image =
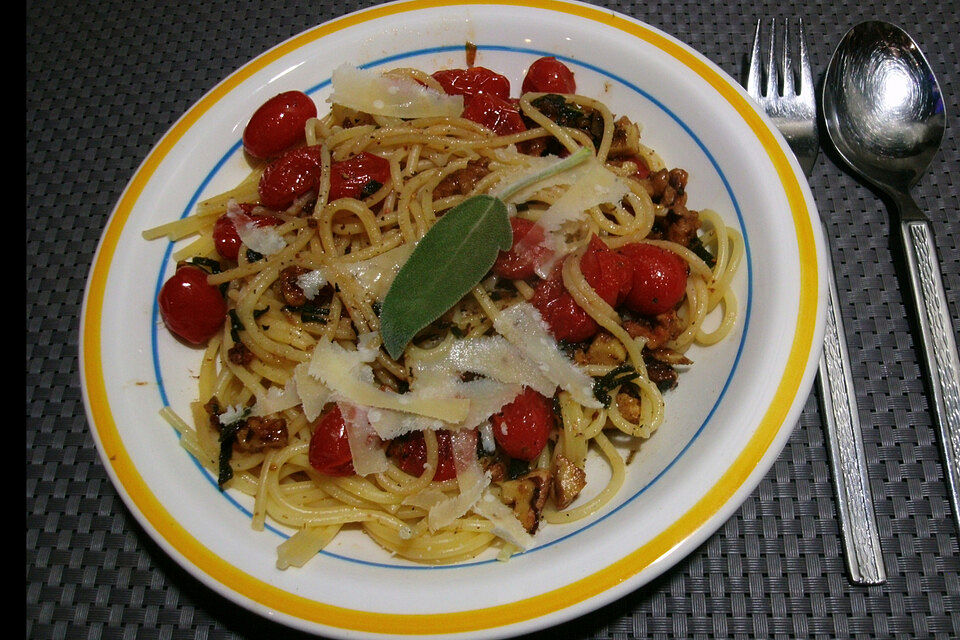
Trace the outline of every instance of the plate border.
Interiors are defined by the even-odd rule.
[[[436,0],[409,0],[368,8],[314,27],[278,45],[232,73],[186,112],[162,138],[139,167],[112,214],[100,242],[91,267],[81,315],[80,356],[85,405],[105,466],[129,508],[160,536],[159,544],[169,553],[190,563],[220,590],[225,588],[251,604],[294,619],[293,625],[307,623],[344,631],[389,634],[438,634],[467,633],[518,624],[562,612],[623,586],[672,551],[694,539],[709,521],[720,514],[770,452],[801,390],[811,381],[812,352],[822,330],[822,301],[817,234],[811,221],[809,197],[784,146],[745,96],[699,54],[651,27],[620,14],[589,5],[558,0],[498,0],[493,2]],[[127,221],[147,182],[173,147],[210,107],[257,71],[306,44],[355,25],[401,13],[454,6],[492,4],[555,11],[615,28],[659,48],[703,79],[729,103],[757,137],[771,161],[783,187],[798,240],[800,283],[797,323],[785,369],[772,400],[752,437],[721,477],[694,506],[652,540],[621,559],[571,584],[515,602],[478,609],[434,614],[396,614],[361,611],[313,601],[271,585],[232,566],[194,538],[167,511],[144,482],[125,449],[109,405],[103,368],[100,359],[101,317],[110,264]]]

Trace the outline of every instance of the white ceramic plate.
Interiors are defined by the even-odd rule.
[[[527,632],[571,619],[636,589],[673,565],[720,526],[761,479],[785,443],[810,389],[821,339],[824,252],[811,194],[786,146],[733,80],[692,49],[648,25],[589,5],[550,1],[465,4],[415,0],[378,6],[311,29],[256,58],[220,83],[177,122],[141,165],[110,218],[92,267],[84,304],[81,349],[84,396],[93,432],[115,487],[144,527],[169,554],[207,585],[245,607],[296,628],[336,637],[419,636],[499,637]],[[234,185],[247,171],[239,140],[248,116],[267,98],[288,88],[308,91],[322,106],[332,70],[343,61],[376,68],[411,66],[429,70],[464,66],[464,43],[478,45],[477,63],[508,75],[516,92],[528,64],[541,55],[556,55],[575,71],[579,92],[603,99],[614,110],[644,124],[644,142],[658,150],[669,165],[689,170],[690,208],[714,208],[747,239],[747,254],[734,285],[741,309],[736,329],[722,344],[693,354],[697,365],[682,375],[679,388],[667,394],[668,419],[631,464],[625,488],[597,518],[565,527],[546,527],[538,534],[539,546],[504,563],[486,558],[453,567],[417,567],[389,557],[360,535],[344,535],[301,570],[275,570],[275,547],[287,533],[277,526],[258,533],[250,528],[248,501],[218,490],[215,481],[179,446],[176,434],[156,413],[166,403],[186,416],[200,353],[176,343],[158,323],[154,302],[158,286],[172,270],[169,243],[143,241],[141,231],[191,212],[197,201]]]

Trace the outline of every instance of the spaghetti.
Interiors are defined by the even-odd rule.
[[[253,527],[261,530],[268,519],[297,530],[278,547],[278,568],[301,566],[346,529],[360,529],[390,553],[422,564],[464,561],[495,547],[501,559],[528,546],[541,523],[562,524],[589,517],[613,499],[625,479],[630,454],[664,422],[663,391],[675,385],[691,345],[714,345],[732,330],[738,305],[730,284],[744,250],[739,236],[714,211],[687,209],[687,172],[667,168],[658,155],[640,142],[640,127],[571,87],[527,90],[513,102],[460,81],[503,77],[480,67],[430,75],[414,69],[396,69],[381,77],[419,87],[433,109],[449,109],[444,97],[461,96],[453,112],[434,115],[377,112],[335,101],[327,114],[307,117],[298,150],[313,179],[281,206],[265,204],[264,185],[281,159],[264,159],[238,187],[200,203],[194,215],[150,230],[144,237],[185,241],[174,258],[207,269],[206,282],[222,292],[228,310],[205,345],[189,422],[165,407],[161,413],[180,432],[182,445],[219,478],[221,486],[253,497]],[[399,357],[390,357],[380,339],[382,305],[395,275],[437,220],[476,194],[497,193],[524,176],[535,176],[505,201],[512,218],[513,246],[469,292],[415,337]],[[651,312],[636,270],[651,261],[683,265],[678,299]],[[590,149],[590,162],[547,179],[535,179],[546,165],[583,148]],[[584,493],[587,457],[597,452],[611,467],[606,485]],[[225,251],[224,228],[235,232],[233,253]],[[715,309],[720,319],[710,331],[704,321]],[[345,92],[334,74],[334,99]]]

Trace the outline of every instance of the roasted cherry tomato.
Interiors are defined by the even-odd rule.
[[[585,279],[601,298],[614,308],[624,301],[632,288],[633,274],[630,262],[625,257],[610,250],[600,238],[594,235],[591,239],[587,250],[581,258],[580,267]]]
[[[440,83],[447,94],[452,95],[461,95],[468,98],[484,93],[506,100],[510,97],[510,82],[506,77],[486,68],[477,66],[466,69],[448,69],[435,72],[432,77]]]
[[[274,157],[293,145],[303,141],[306,121],[317,116],[317,107],[311,98],[301,91],[288,91],[275,96],[263,104],[253,115],[244,130],[242,139],[245,150],[254,157],[264,159]]]
[[[550,250],[542,244],[544,237],[543,228],[531,221],[523,218],[513,217],[510,221],[513,234],[512,246],[510,250],[500,252],[492,268],[493,272],[498,276],[513,279],[525,279],[533,276],[537,265],[549,255]],[[517,246],[523,241],[522,249]]]
[[[576,92],[576,85],[573,72],[565,65],[553,57],[542,57],[530,65],[522,84],[522,93],[534,92],[543,93],[572,94]]]
[[[673,308],[682,300],[685,293],[688,270],[686,262],[678,255],[670,251],[654,245],[641,243],[630,243],[619,249],[619,253],[629,260],[633,272],[632,287],[624,302],[625,306],[633,312],[643,315],[657,315]]]
[[[499,135],[508,135],[525,131],[526,127],[520,114],[519,109],[514,103],[491,94],[481,93],[467,99],[463,112],[462,117],[482,125]]]
[[[191,344],[202,344],[222,329],[227,312],[227,305],[218,288],[208,283],[208,272],[196,265],[184,264],[177,267],[175,273],[162,285],[158,298],[158,305],[162,319],[172,333]]]
[[[215,247],[220,256],[231,261],[237,261],[239,252],[242,242],[235,226],[235,222],[227,213],[220,216],[214,224],[212,233]],[[283,219],[270,215],[250,215],[256,227],[278,226],[283,223]],[[241,205],[242,210],[249,215],[252,207]]]
[[[354,471],[345,422],[339,407],[335,406],[320,417],[315,423],[309,446],[308,459],[311,466],[320,473],[329,476],[346,476],[353,475]]]
[[[499,413],[492,416],[491,421],[494,438],[499,447],[512,458],[530,461],[540,455],[548,440],[550,433],[556,427],[551,400],[530,388],[526,387],[511,403],[504,406]]]
[[[344,161],[332,163],[331,169],[329,201],[347,197],[361,199],[372,193],[364,193],[372,188],[374,192],[391,179],[390,162],[382,157],[371,153],[363,152]]]
[[[419,477],[423,474],[426,461],[426,446],[422,432],[414,431],[403,435],[393,440],[387,451],[394,459],[398,467],[408,474]],[[439,481],[451,479],[456,477],[456,471],[449,430],[436,430],[436,434],[438,445],[438,467],[433,479]]]
[[[594,336],[599,328],[598,324],[583,308],[578,305],[572,296],[565,288],[562,280],[561,265],[557,265],[549,278],[540,281],[535,288],[534,294],[530,302],[538,310],[550,329],[551,334],[558,340],[569,342],[582,342]]]
[[[318,185],[321,175],[321,155],[320,146],[307,146],[291,149],[271,162],[264,170],[259,185],[260,202],[265,207],[276,210],[283,210],[290,206],[296,198],[303,195]]]

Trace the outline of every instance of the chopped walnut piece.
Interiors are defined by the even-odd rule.
[[[561,510],[570,505],[579,495],[586,483],[586,472],[564,455],[560,454],[555,456],[553,468],[554,473],[553,484],[553,496],[556,507]]]
[[[631,394],[620,392],[616,396],[617,409],[622,417],[632,423],[636,423],[640,420],[641,405],[640,400]]]
[[[611,334],[602,330],[592,341],[585,351],[579,349],[574,355],[574,360],[581,365],[609,365],[614,366],[623,362],[626,358],[626,350],[621,342]]]
[[[306,296],[298,283],[298,278],[310,271],[303,267],[294,265],[284,268],[279,274],[277,281],[277,285],[280,293],[286,304],[292,307],[299,307],[303,305],[307,302]]]
[[[639,153],[639,147],[640,131],[639,127],[625,116],[622,116],[615,121],[610,148],[607,157],[616,158],[635,156]]]
[[[675,310],[671,310],[652,317],[638,316],[632,319],[625,319],[622,326],[632,338],[642,337],[647,339],[646,346],[650,349],[659,349],[666,343],[678,337],[683,331],[682,324]]]
[[[457,170],[443,178],[434,190],[433,196],[438,199],[454,195],[466,195],[472,190],[478,181],[488,174],[490,170],[485,162],[474,161],[468,163],[464,168]]]
[[[268,448],[282,448],[287,445],[289,437],[285,419],[280,417],[265,416],[261,417],[250,417],[245,420],[245,424],[238,429],[236,436],[236,448],[241,451],[250,452],[258,452]]]
[[[511,505],[518,520],[530,534],[534,534],[538,527],[542,510],[550,494],[551,486],[551,472],[546,469],[537,469],[517,479],[501,483],[501,498],[506,504]]]
[[[242,366],[246,366],[253,360],[254,354],[243,343],[237,342],[228,351],[228,359],[234,364]]]
[[[506,479],[508,470],[506,461],[498,454],[492,455],[485,455],[478,457],[482,468],[485,472],[489,472],[492,483],[497,483]]]

